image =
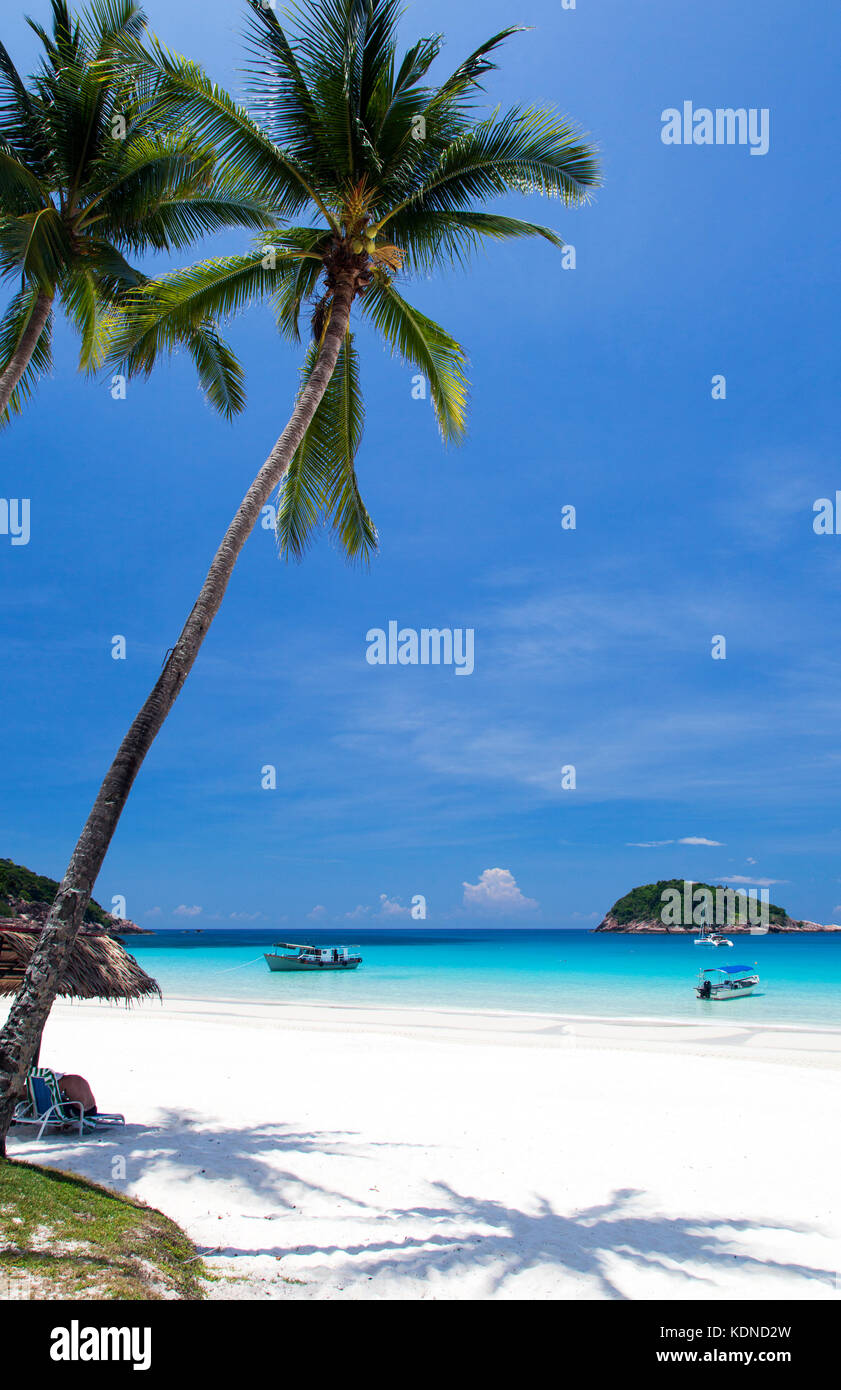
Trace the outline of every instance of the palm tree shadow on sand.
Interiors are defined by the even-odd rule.
[[[54,1132],[33,1143],[12,1128],[9,1158],[67,1169],[120,1192],[135,1193],[146,1177],[165,1167],[182,1180],[202,1184],[211,1192],[230,1183],[255,1198],[271,1201],[279,1210],[299,1210],[308,1194],[337,1198],[365,1211],[365,1204],[278,1166],[277,1156],[314,1154],[367,1159],[375,1165],[379,1148],[414,1147],[410,1145],[378,1144],[349,1131],[312,1131],[274,1122],[248,1127],[222,1127],[204,1124],[200,1116],[187,1111],[161,1110],[159,1120],[153,1125],[128,1125],[79,1138],[75,1134]],[[114,1159],[125,1161],[125,1178],[115,1177]]]
[[[390,1223],[416,1224],[420,1220],[448,1227],[447,1231],[351,1246],[297,1246],[297,1255],[348,1256],[355,1276],[370,1279],[386,1273],[421,1282],[433,1274],[459,1276],[483,1266],[489,1274],[488,1293],[491,1297],[517,1276],[542,1267],[596,1281],[601,1298],[628,1300],[607,1270],[617,1257],[639,1270],[681,1274],[696,1287],[707,1283],[710,1297],[716,1297],[717,1282],[713,1273],[737,1264],[749,1273],[774,1273],[834,1287],[835,1273],[811,1266],[765,1259],[733,1249],[734,1236],[744,1232],[808,1230],[769,1221],[760,1222],[731,1218],[643,1216],[630,1213],[629,1205],[643,1193],[632,1189],[616,1190],[610,1202],[563,1215],[545,1198],[537,1198],[536,1210],[530,1213],[496,1200],[467,1197],[443,1182],[431,1184],[448,1204],[384,1212]],[[693,1270],[705,1267],[710,1271],[708,1277]]]
[[[135,1189],[158,1165],[166,1164],[186,1180],[206,1185],[209,1201],[230,1182],[273,1207],[271,1212],[254,1213],[257,1233],[264,1219],[282,1219],[293,1212],[306,1218],[308,1203],[326,1197],[338,1200],[354,1230],[354,1242],[220,1245],[211,1250],[229,1258],[263,1256],[330,1261],[331,1281],[338,1276],[348,1286],[387,1276],[419,1285],[437,1277],[459,1278],[483,1269],[488,1277],[484,1297],[510,1291],[511,1281],[536,1270],[546,1271],[550,1299],[553,1271],[559,1287],[572,1276],[587,1286],[585,1296],[627,1300],[615,1274],[620,1263],[630,1273],[661,1273],[684,1281],[686,1293],[719,1296],[721,1275],[737,1266],[744,1276],[747,1293],[751,1276],[774,1274],[786,1279],[786,1296],[819,1297],[818,1286],[835,1288],[835,1272],[804,1264],[767,1259],[746,1249],[740,1237],[778,1232],[811,1234],[813,1228],[778,1221],[704,1215],[675,1217],[634,1213],[633,1206],[644,1193],[634,1189],[619,1189],[604,1203],[563,1214],[546,1198],[537,1196],[530,1210],[461,1193],[443,1180],[428,1184],[437,1199],[428,1205],[385,1208],[310,1181],[300,1173],[278,1166],[278,1155],[324,1154],[378,1162],[378,1150],[395,1146],[374,1144],[349,1131],[315,1132],[277,1123],[245,1128],[203,1126],[196,1115],[167,1111],[155,1126],[129,1126],[93,1142],[58,1136],[12,1156],[68,1167],[120,1191]],[[110,1180],[110,1162],[119,1153],[126,1157],[128,1184]],[[310,1221],[313,1236],[319,1235],[320,1216],[314,1211]],[[370,1239],[360,1238],[359,1220],[370,1226]],[[377,1239],[382,1228],[390,1235]]]

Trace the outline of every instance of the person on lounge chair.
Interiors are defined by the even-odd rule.
[[[91,1088],[86,1079],[77,1074],[66,1074],[55,1072],[63,1098],[68,1101],[80,1103],[83,1107],[85,1116],[97,1115],[97,1104]]]

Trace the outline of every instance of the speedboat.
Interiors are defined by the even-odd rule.
[[[750,965],[734,965],[702,969],[699,973],[698,983],[695,987],[696,994],[699,999],[712,1002],[737,998],[751,994],[759,984],[759,976]]]
[[[263,956],[272,972],[286,971],[355,970],[362,962],[362,955],[346,946],[332,947],[319,947],[282,942],[274,943],[274,949]]]

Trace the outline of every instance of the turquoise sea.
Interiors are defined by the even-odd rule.
[[[841,934],[736,936],[733,948],[695,947],[691,937],[596,934],[587,931],[510,929],[454,931],[426,929],[363,932],[352,936],[300,930],[289,934],[302,942],[359,944],[365,961],[356,972],[271,974],[261,955],[277,937],[276,931],[173,931],[126,939],[127,946],[160,985],[165,996],[215,999],[503,1010],[609,1017],[648,1017],[694,1020],[727,1017],[740,1022],[808,1024],[841,1028]],[[716,964],[756,965],[762,982],[760,991],[747,998],[719,1004],[697,1001],[693,988],[699,968]]]

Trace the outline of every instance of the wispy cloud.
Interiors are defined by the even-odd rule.
[[[726,884],[742,884],[750,886],[767,887],[788,883],[790,880],[780,880],[766,877],[734,875],[720,876],[720,881]]]
[[[174,915],[184,917],[191,918],[196,917],[201,914],[203,910],[201,906],[197,905],[190,906],[182,904],[174,909]]]
[[[360,904],[344,914],[345,919],[356,920],[366,917],[374,917],[386,920],[411,916],[411,907],[403,905],[397,897],[391,897],[386,893],[380,893],[379,898],[379,904],[376,911],[369,905]]]

